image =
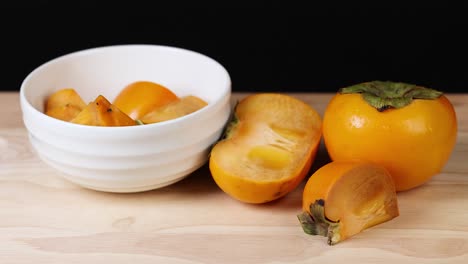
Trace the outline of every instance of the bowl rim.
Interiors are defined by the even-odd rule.
[[[20,98],[20,106],[23,113],[27,111],[32,115],[34,119],[53,125],[64,126],[70,129],[81,129],[90,132],[102,132],[114,129],[113,131],[139,131],[151,128],[164,127],[170,127],[177,124],[194,118],[207,112],[216,107],[221,103],[223,106],[226,100],[229,104],[232,87],[232,82],[229,74],[225,67],[216,60],[202,53],[188,49],[174,46],[154,44],[118,44],[114,45],[110,45],[94,47],[75,51],[56,57],[41,64],[31,71],[21,82],[19,94]],[[220,69],[224,80],[223,90],[219,97],[219,99],[192,113],[178,118],[162,122],[142,125],[126,126],[94,126],[77,124],[61,120],[48,116],[34,107],[26,97],[26,86],[33,75],[52,64],[70,57],[79,56],[106,50],[120,49],[125,48],[129,49],[136,48],[164,49],[173,52],[180,52],[192,54],[208,60]]]

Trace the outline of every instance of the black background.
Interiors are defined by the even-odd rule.
[[[0,12],[2,81],[1,90],[18,90],[22,81],[27,74],[42,63],[70,52],[93,47],[118,44],[156,44],[176,46],[201,52],[215,59],[225,66],[231,76],[234,91],[284,91],[333,92],[342,87],[361,82],[373,80],[389,80],[413,83],[448,92],[468,92],[468,10],[464,4],[455,5],[443,4],[420,6],[380,6],[350,3],[342,5],[310,4],[306,6],[297,6],[277,1],[260,1],[249,3],[210,5],[190,4],[174,1],[164,5],[132,2],[119,4],[93,3],[89,1],[73,2],[37,1],[33,4],[20,3],[10,7],[3,7]]]

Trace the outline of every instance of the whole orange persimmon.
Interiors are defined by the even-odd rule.
[[[135,120],[140,119],[146,114],[155,109],[169,103],[177,100],[178,96],[171,91],[171,90],[160,84],[149,81],[138,81],[128,84],[117,96],[113,102],[114,105],[126,114]]]
[[[325,111],[323,121],[323,136],[326,147],[332,160],[346,160],[357,159],[366,160],[383,165],[390,173],[394,179],[397,191],[408,190],[421,185],[440,172],[448,160],[455,145],[457,133],[457,123],[455,111],[450,101],[439,91],[411,84],[391,82],[373,81],[352,86],[341,89],[331,100]]]

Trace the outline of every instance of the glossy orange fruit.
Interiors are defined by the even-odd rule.
[[[397,191],[407,190],[421,185],[440,172],[448,160],[456,142],[457,132],[457,121],[454,109],[449,100],[440,92],[430,89],[410,84],[374,81],[344,88],[333,97],[326,109],[323,122],[323,134],[325,145],[332,160],[342,160],[359,159],[371,161],[384,166],[394,178]]]
[[[157,83],[146,81],[136,81],[126,86],[117,96],[113,102],[114,105],[129,116],[135,120],[140,119],[149,112],[154,109],[169,103],[178,99],[177,95],[175,94],[169,89]]]

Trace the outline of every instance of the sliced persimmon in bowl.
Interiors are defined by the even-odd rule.
[[[45,114],[58,119],[65,121],[69,121],[76,117],[86,106],[86,103],[82,99],[78,93],[72,88],[64,88],[55,92],[47,98],[45,105]]]
[[[113,101],[113,104],[130,117],[135,120],[139,120],[146,114],[156,108],[162,106],[178,99],[178,96],[168,88],[158,83],[150,81],[137,81],[129,84],[122,89]]]
[[[234,111],[234,119],[227,127],[225,137],[214,145],[210,154],[209,166],[212,176],[218,186],[226,193],[237,200],[248,203],[265,203],[283,197],[297,187],[308,172],[315,158],[321,137],[321,128],[322,124],[320,116],[311,106],[300,100],[288,95],[273,93],[258,93],[246,97],[237,104]]]
[[[157,108],[149,112],[140,119],[145,124],[155,123],[169,120],[184,116],[194,112],[206,106],[207,102],[196,96],[188,95],[189,96],[184,96]]]
[[[305,233],[312,235],[321,235],[327,237],[329,246],[335,244],[361,232],[371,227],[388,221],[399,216],[399,212],[395,185],[389,172],[383,166],[367,162],[355,160],[351,161],[333,161],[320,168],[308,179],[303,192],[303,213],[297,216]]]
[[[137,125],[137,122],[131,118],[119,109],[114,105],[109,102],[103,95],[99,95],[95,100],[91,102],[73,119],[70,122],[78,124],[96,126],[128,126]]]

